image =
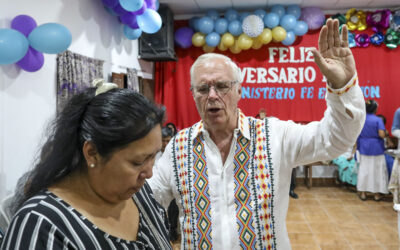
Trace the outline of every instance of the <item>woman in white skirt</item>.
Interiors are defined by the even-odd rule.
[[[375,115],[378,107],[377,101],[372,100],[366,100],[366,112],[367,112],[365,124],[357,141],[357,148],[360,154],[360,162],[357,181],[357,189],[360,193],[360,197],[362,200],[366,200],[366,192],[374,193],[374,199],[378,202],[381,198],[381,194],[388,194],[388,175],[384,153],[385,149],[384,145],[385,131],[385,127],[381,118]]]

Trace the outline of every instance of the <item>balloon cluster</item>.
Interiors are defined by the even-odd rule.
[[[297,36],[301,36],[307,33],[309,26],[309,22],[313,24],[313,21],[307,21],[315,13],[310,10],[310,14],[303,15],[302,11],[298,5],[290,5],[286,7],[279,5],[274,5],[268,13],[262,9],[257,9],[253,13],[245,12],[240,13],[234,9],[230,8],[222,16],[215,10],[208,11],[204,17],[194,17],[189,20],[189,27],[184,27],[180,28],[175,31],[175,43],[182,48],[188,48],[192,46],[202,47],[205,52],[210,52],[217,48],[222,51],[230,50],[234,54],[240,53],[243,50],[254,49],[258,49],[271,42],[280,42],[287,46],[292,45],[295,41]],[[322,26],[325,17],[322,13],[323,20],[318,28]]]
[[[44,58],[43,53],[54,54],[60,53],[66,50],[70,46],[72,39],[70,31],[63,25],[56,23],[46,23],[39,26],[33,18],[27,15],[19,15],[14,18],[11,23],[11,29],[0,29],[0,65],[5,64],[11,64],[15,63],[22,69],[29,72],[34,72],[39,70],[44,64]]]
[[[142,32],[150,34],[156,33],[160,29],[162,25],[162,20],[160,16],[157,11],[159,7],[159,3],[158,0],[102,0],[105,8],[110,14],[114,16],[118,16],[119,20],[123,25],[123,32],[126,38],[133,40],[137,39],[141,36]]]
[[[367,13],[363,11],[353,8],[348,10],[345,16],[338,14],[332,17],[340,19],[345,18],[349,31],[349,47],[355,47],[366,48],[371,44],[378,46],[384,43],[387,48],[394,49],[400,45],[400,11],[396,11],[393,13],[387,9],[374,11],[374,12]],[[374,34],[370,36],[366,33],[361,33],[355,34],[350,31],[364,31],[368,28],[371,28]]]

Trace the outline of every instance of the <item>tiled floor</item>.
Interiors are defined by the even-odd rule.
[[[293,250],[345,250],[349,249],[358,250],[364,249],[373,250],[399,250],[400,246],[399,237],[397,229],[397,214],[392,208],[393,204],[389,200],[377,202],[370,199],[364,202],[359,199],[356,193],[340,187],[312,187],[310,190],[303,186],[296,188],[299,199],[290,199],[289,208],[286,222],[289,236]],[[180,242],[174,243],[174,249],[179,249]]]
[[[382,249],[399,250],[400,248],[399,237],[397,229],[397,213],[392,209],[393,203],[388,200],[377,202],[370,199],[366,201],[361,201],[355,193],[344,188],[336,187],[313,187],[310,189],[301,186],[296,189],[300,199],[290,199],[289,208],[286,222],[289,235],[293,250],[300,249],[305,250],[322,249],[336,249],[340,250],[351,249],[367,249],[378,250]]]

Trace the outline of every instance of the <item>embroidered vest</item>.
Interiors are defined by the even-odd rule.
[[[239,116],[239,126],[243,132],[243,123],[248,122],[250,130],[250,141],[239,132],[236,142],[234,161],[234,188],[236,215],[238,234],[231,237],[238,237],[241,249],[276,249],[276,242],[274,225],[273,206],[274,196],[273,173],[268,133],[268,119],[262,120],[246,117],[240,111]],[[212,249],[212,222],[211,218],[212,208],[210,200],[208,172],[204,143],[204,138],[201,132],[195,134],[195,130],[200,132],[203,125],[199,122],[191,127],[180,131],[174,139],[173,144],[173,154],[175,179],[180,195],[180,199],[184,212],[184,218],[182,227],[183,249]]]

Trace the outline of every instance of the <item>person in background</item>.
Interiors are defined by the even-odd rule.
[[[347,183],[353,186],[357,186],[357,163],[355,157],[357,146],[355,143],[354,146],[350,148],[344,153],[338,157],[333,160],[332,159],[332,164],[334,164],[338,166],[338,177],[339,181],[343,183]]]
[[[165,211],[153,198],[151,190],[146,181],[152,174],[155,155],[161,148],[161,126],[165,112],[153,104],[139,93],[126,89],[118,89],[116,85],[95,79],[96,88],[89,88],[74,96],[54,121],[48,131],[48,138],[34,167],[30,172],[24,187],[23,197],[17,202],[19,209],[12,219],[0,249],[172,249],[168,236],[168,224]]]
[[[170,224],[170,240],[173,242],[177,240],[179,236],[178,229],[178,224],[179,210],[175,200],[176,199],[172,200],[168,207],[167,211],[169,224]],[[173,137],[175,135],[174,131],[176,131],[176,127],[173,123],[169,123],[164,127],[162,129],[162,146],[161,150],[156,156],[155,166],[157,166],[157,162],[161,157],[167,145]],[[157,167],[155,167],[153,171],[157,171]]]
[[[178,131],[174,123],[170,122],[165,125],[165,126],[171,129],[174,137]]]
[[[379,115],[376,115],[381,118],[384,124],[385,128],[385,133],[384,144],[385,150],[389,149],[394,147],[393,143],[390,137],[389,133],[386,128],[386,117],[380,114]],[[384,153],[387,169],[388,176],[388,180],[390,180],[390,178],[393,166],[394,161],[394,157],[386,153]]]
[[[290,243],[285,224],[289,198],[289,186],[292,169],[296,166],[318,161],[333,159],[354,144],[365,120],[365,105],[361,90],[357,83],[355,62],[348,44],[348,31],[345,24],[339,36],[339,21],[328,19],[326,25],[321,29],[319,41],[319,51],[313,50],[315,61],[327,79],[327,108],[323,120],[302,125],[269,117],[262,120],[244,115],[238,108],[238,103],[241,98],[241,72],[237,65],[228,57],[220,54],[206,53],[197,58],[190,70],[192,93],[201,121],[188,128],[181,130],[168,145],[162,157],[157,163],[158,170],[149,181],[155,198],[166,207],[172,199],[176,198],[180,211],[180,219],[182,236],[181,249],[290,249]]]
[[[296,187],[296,168],[293,168],[292,171],[290,185],[289,196],[295,199],[298,199],[299,198],[298,193],[297,195],[294,191]]]
[[[358,175],[357,180],[357,189],[360,193],[360,200],[367,200],[366,192],[370,192],[374,194],[374,200],[379,201],[381,198],[381,194],[388,194],[388,177],[385,157],[384,154],[385,149],[384,144],[384,139],[386,135],[385,130],[386,130],[382,119],[375,115],[379,104],[373,100],[366,100],[365,105],[367,114],[364,126],[357,140],[357,148],[360,154]]]
[[[393,119],[393,121],[391,131],[392,135],[399,139],[400,141],[400,106],[395,112]],[[398,143],[398,147],[400,150],[400,143]]]
[[[264,108],[260,108],[259,112],[258,113],[255,118],[262,119],[266,118],[267,114],[266,115],[266,110]]]

